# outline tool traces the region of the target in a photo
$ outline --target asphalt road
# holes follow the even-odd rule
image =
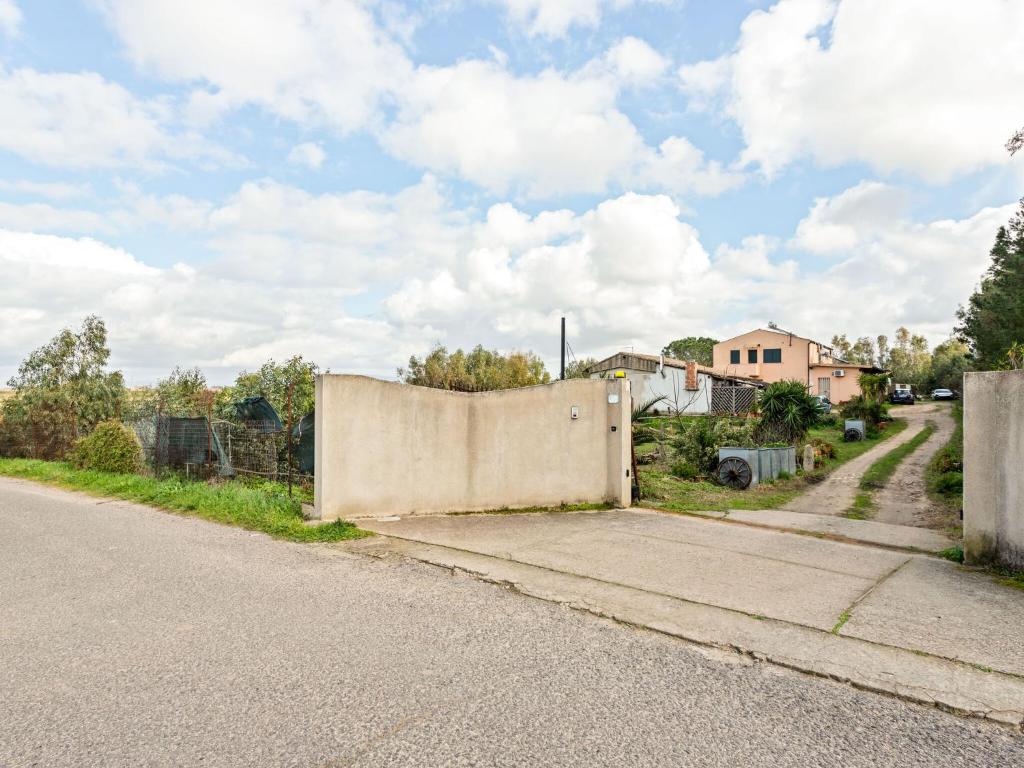
[[[704,652],[672,638],[619,625],[429,566],[369,559],[327,547],[281,543],[259,535],[117,502],[102,502],[0,479],[0,766],[384,766],[868,766],[1024,766],[1024,738],[996,725],[961,718],[719,652]]]

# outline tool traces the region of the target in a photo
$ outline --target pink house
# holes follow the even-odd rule
[[[792,379],[806,383],[811,394],[824,395],[835,403],[842,403],[861,393],[858,378],[860,374],[880,372],[876,367],[850,363],[834,356],[832,347],[780,329],[769,328],[755,330],[717,343],[713,350],[713,368],[726,374],[747,377],[768,383]]]

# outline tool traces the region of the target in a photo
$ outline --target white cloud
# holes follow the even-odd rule
[[[68,199],[87,196],[91,194],[91,189],[88,184],[64,182],[37,182],[29,180],[6,180],[0,179],[0,191],[37,197],[44,197],[50,199],[63,201]]]
[[[816,254],[840,253],[855,248],[867,239],[887,230],[904,219],[908,196],[903,190],[883,183],[863,181],[831,198],[817,198],[808,216],[799,222],[793,242],[794,247]]]
[[[361,129],[373,134],[389,154],[424,169],[461,178],[496,193],[514,193],[538,198],[576,193],[602,193],[611,189],[666,190],[679,194],[715,194],[740,182],[742,177],[708,161],[681,136],[658,147],[651,147],[617,104],[622,89],[651,85],[664,73],[669,61],[644,41],[628,36],[575,72],[550,69],[524,77],[507,70],[507,56],[491,47],[492,59],[466,59],[449,66],[414,66],[403,48],[379,25],[373,6],[349,0],[256,0],[240,18],[231,0],[216,0],[184,10],[174,0],[103,0],[108,15],[134,62],[194,87],[184,112],[195,125],[205,125],[248,103],[306,127],[327,127],[342,134]],[[588,0],[577,6],[530,2],[510,9],[514,16],[531,19],[545,29],[559,28],[547,19],[589,19]],[[290,159],[317,167],[320,148],[300,144]],[[628,0],[596,3],[594,9],[629,5]],[[394,119],[381,108],[394,107]]]
[[[530,77],[517,77],[495,62],[470,60],[448,67],[419,67],[400,93],[400,109],[394,122],[383,133],[382,141],[388,152],[408,162],[474,182],[497,194],[519,191],[538,198],[577,193],[602,193],[615,186],[637,189],[665,189],[679,193],[716,194],[740,182],[741,177],[707,161],[685,138],[672,137],[656,149],[648,146],[631,120],[615,105],[623,82],[619,56],[590,63],[577,72],[565,74],[549,69]],[[631,79],[654,71],[649,64],[634,63],[625,72]]]
[[[652,345],[670,329],[702,315],[709,309],[705,288],[709,276],[709,259],[694,228],[678,219],[680,210],[668,197],[628,194],[604,202],[578,217],[564,212],[547,212],[532,218],[504,204],[492,208],[457,261],[443,269],[409,279],[384,302],[390,318],[404,328],[425,324],[449,330],[460,344],[470,343],[466,330],[486,342],[504,347],[531,347],[544,352],[557,326],[557,317],[567,314],[577,350],[605,350],[628,344]]]
[[[496,0],[505,6],[511,21],[525,30],[529,35],[550,38],[563,38],[572,26],[595,27],[600,23],[603,13],[607,10],[620,11],[633,6],[637,0]],[[666,0],[652,0],[657,3]]]
[[[20,10],[14,0],[0,0],[0,34],[4,34],[12,37],[18,34],[22,18]]]
[[[42,73],[28,68],[8,70],[0,64],[0,130],[0,148],[37,163],[64,168],[108,167],[129,165],[155,167],[169,160],[183,159],[235,163],[239,162],[237,157],[215,147],[195,133],[170,133],[164,125],[172,119],[164,102],[139,100],[123,87],[94,73]]]
[[[622,82],[634,85],[649,85],[663,74],[669,65],[669,61],[644,41],[635,37],[629,36],[624,38],[610,48],[606,54],[606,61]]]
[[[251,103],[293,121],[326,124],[343,134],[367,126],[377,118],[382,97],[412,69],[401,47],[378,27],[369,4],[354,0],[249,0],[242,11],[236,0],[211,0],[184,6],[177,0],[100,0],[109,19],[134,62],[173,80],[196,84],[202,89],[192,97],[192,115],[199,121],[213,119],[227,109]]]
[[[890,334],[898,325],[907,325],[936,343],[950,336],[956,307],[966,300],[988,265],[990,249],[998,227],[1007,223],[1016,205],[986,208],[960,220],[914,221],[906,216],[906,197],[900,190],[884,185],[863,182],[832,198],[819,199],[798,226],[789,248],[831,257],[823,269],[804,269],[772,276],[763,272],[763,261],[746,241],[748,258],[741,263],[752,268],[751,279],[742,278],[735,293],[743,298],[743,312],[750,316],[777,320],[782,325],[825,338],[844,332],[851,336]],[[731,268],[742,266],[734,256]],[[770,242],[769,253],[779,245]]]
[[[317,143],[313,142],[305,142],[299,144],[292,148],[288,155],[288,161],[294,164],[301,165],[313,170],[319,169],[323,164],[326,158],[326,154],[322,147]]]
[[[109,233],[114,229],[105,217],[93,211],[59,208],[43,203],[14,204],[0,201],[0,227],[19,230],[40,232],[95,233],[102,232]]]
[[[513,186],[524,186],[527,194],[538,196],[568,192],[601,192],[612,178],[623,176],[645,144],[631,121],[615,107],[617,84],[608,77],[569,78],[549,69],[534,77],[516,77],[493,62],[469,60],[450,67],[420,67],[406,89],[397,119],[383,134],[384,146],[394,155],[419,165],[462,177],[501,194]]]
[[[758,164],[769,177],[804,155],[825,166],[861,161],[881,172],[910,171],[930,181],[944,181],[954,176],[1008,161],[1002,145],[1021,121],[1018,102],[1007,95],[1018,93],[1024,80],[1024,57],[1019,56],[1024,33],[1024,4],[1002,0],[904,0],[782,0],[767,11],[756,10],[745,19],[735,51],[718,60],[681,68],[680,79],[696,108],[721,98],[724,111],[738,123],[747,144],[743,161]]]

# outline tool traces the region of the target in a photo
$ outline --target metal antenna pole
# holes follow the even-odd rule
[[[565,381],[566,375],[566,331],[565,318],[564,315],[561,319],[561,344],[560,353],[561,357],[560,374],[560,379]]]

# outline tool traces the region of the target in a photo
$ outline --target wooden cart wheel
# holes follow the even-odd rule
[[[723,485],[739,490],[746,489],[752,481],[752,472],[749,463],[744,459],[737,457],[729,457],[720,461],[718,469],[718,476]]]

